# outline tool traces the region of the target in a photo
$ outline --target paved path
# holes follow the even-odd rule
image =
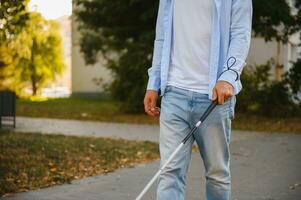
[[[91,121],[71,120],[51,119],[41,118],[17,117],[16,122],[17,122],[16,131],[19,132],[29,132],[54,133],[69,135],[85,136],[106,137],[121,138],[133,140],[139,140],[158,141],[158,126],[150,125],[144,125],[126,124],[118,123],[96,122]]]
[[[89,121],[73,120],[52,119],[42,118],[17,117],[16,121],[17,123],[15,131],[20,132],[39,132],[47,134],[58,134],[71,135],[82,136],[105,137],[122,138],[132,140],[149,141],[158,142],[159,131],[159,127],[155,125],[149,125],[127,124],[118,123],[98,122]],[[260,134],[252,132],[242,132],[246,134],[239,134],[243,131],[233,131],[232,141],[240,141],[252,137],[256,138]]]
[[[231,145],[232,164],[233,190],[232,200],[301,200],[301,135],[287,134],[271,134],[244,132],[239,132],[235,131],[233,134],[233,141]],[[116,172],[74,181],[72,183],[23,193],[19,193],[11,197],[1,199],[6,200],[102,200],[119,200],[134,199],[135,197],[156,171],[158,167],[158,162],[154,162],[146,165],[139,165],[134,168],[117,170]],[[24,118],[17,117],[17,131],[39,131],[44,130],[43,133],[62,133],[65,129],[67,134],[103,136],[110,136],[110,130],[115,137],[123,137],[131,139],[156,141],[157,136],[158,127],[154,126],[146,126],[106,123],[86,122],[82,122],[70,120],[55,120]],[[203,169],[201,160],[196,152],[192,158],[192,162],[189,169],[189,175],[187,191],[187,200],[196,200],[203,199],[204,189]],[[145,198],[146,199],[154,199],[155,189],[154,185]],[[30,127],[39,127],[42,129],[30,130]],[[40,122],[46,126],[38,125]]]

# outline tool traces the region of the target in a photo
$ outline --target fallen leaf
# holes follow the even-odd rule
[[[53,172],[57,171],[57,169],[55,168],[51,168],[50,171]]]

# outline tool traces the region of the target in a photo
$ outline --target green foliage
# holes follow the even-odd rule
[[[143,111],[143,102],[142,100],[145,93],[145,84],[148,78],[146,71],[149,64],[149,60],[145,58],[145,55],[149,49],[141,49],[134,46],[129,48],[128,53],[121,55],[118,63],[116,62],[112,62],[108,65],[110,69],[114,72],[114,81],[109,88],[112,94],[112,96],[119,100],[123,101],[123,105],[122,105],[121,109],[126,112],[133,112],[138,113]],[[120,66],[128,66],[126,67],[118,67]],[[132,61],[135,60],[135,62]]]
[[[94,0],[90,1],[80,0],[75,0],[75,5],[83,9],[75,9],[75,15],[80,25],[79,27],[81,31],[81,39],[80,44],[82,50],[85,54],[86,63],[91,64],[97,61],[97,54],[100,50],[103,53],[109,53],[116,50],[119,54],[122,51],[127,51],[129,46],[139,46],[142,50],[147,46],[149,50],[153,49],[148,45],[152,45],[154,37],[154,28],[158,2],[138,0],[117,0],[113,1],[105,0]]]
[[[289,35],[297,31],[298,29],[298,21],[296,20],[296,16],[291,14],[292,13],[289,4],[288,6],[288,1],[284,0],[270,0],[266,1],[258,0],[253,0],[253,6],[254,10],[253,21],[252,27],[255,34],[255,36],[260,36],[264,37],[266,41],[271,41],[269,40],[275,39],[279,41],[287,41]]]
[[[301,91],[301,58],[299,58],[293,65],[293,66],[284,76],[284,81],[291,86],[290,87],[290,88],[292,92],[294,100],[301,102],[301,100],[298,96],[298,95]]]
[[[63,55],[59,33],[59,26],[52,21],[46,21],[38,13],[29,13],[27,9],[28,0],[20,0],[6,1],[1,0],[0,3],[0,90],[6,89],[13,90],[20,94],[22,89],[31,85],[34,94],[36,94],[39,88],[45,85],[49,80],[53,80],[56,74],[60,73],[64,67],[62,55]]]
[[[11,43],[20,31],[21,31],[25,24],[28,19],[28,15],[27,8],[28,0],[16,0],[10,1],[4,0],[0,0],[0,83],[6,81],[5,79],[9,75],[8,70],[10,69],[4,69],[13,63],[14,57],[14,52],[10,49]],[[0,88],[1,90],[1,85]]]
[[[257,98],[257,94],[260,89],[268,87],[269,78],[270,74],[269,74],[271,66],[273,62],[274,61],[270,61],[265,65],[261,65],[254,68],[250,66],[246,67],[245,68],[241,76],[241,80],[243,85],[243,89],[239,94],[238,96],[239,102],[237,109],[239,112],[251,112],[258,109]]]
[[[301,30],[301,0],[295,0],[295,7],[296,7],[298,11],[296,17],[296,22],[297,20],[296,24],[299,25],[298,29]],[[300,40],[301,38],[301,31],[300,33]]]
[[[158,5],[158,1],[128,0],[92,0],[88,1],[84,0],[74,0],[76,10],[75,15],[78,22],[81,33],[80,45],[81,50],[84,54],[86,63],[91,64],[95,63],[99,57],[99,53],[105,57],[109,62],[106,66],[114,72],[114,80],[109,89],[115,99],[122,100],[127,111],[134,112],[138,112],[143,110],[142,102],[147,80],[147,73],[146,69],[151,65],[152,50],[155,33],[155,24]],[[298,24],[295,16],[291,15],[290,8],[285,0],[273,0],[269,1],[253,0],[254,10],[253,28],[255,35],[263,36],[267,40],[275,39],[285,41],[288,35],[296,31]]]
[[[10,42],[10,47],[8,48],[14,55],[13,63],[4,70],[7,75],[5,82],[2,83],[2,87],[6,87],[19,93],[21,93],[23,88],[31,86],[34,95],[37,95],[38,89],[46,85],[49,81],[54,80],[56,75],[62,72],[64,67],[63,58],[63,52],[61,42],[61,38],[59,34],[59,27],[57,23],[50,20],[46,20],[38,13],[29,13],[29,18],[20,33]]]
[[[0,43],[1,43],[10,39],[14,37],[21,29],[25,24],[25,23],[28,18],[27,5],[29,1],[27,0],[13,0],[9,1],[5,0],[0,0]]]
[[[237,111],[243,113],[258,114],[266,116],[280,117],[291,116],[297,116],[301,114],[300,105],[292,100],[291,88],[296,87],[293,86],[294,82],[287,82],[288,78],[284,78],[283,81],[278,82],[271,79],[270,73],[273,62],[269,61],[267,64],[254,67],[250,66],[246,67],[242,74],[241,79],[243,83],[244,88],[238,96],[238,103],[236,107]]]
[[[122,107],[124,111],[131,112],[139,112],[143,111],[143,97],[148,77],[146,71],[151,63],[151,56],[155,31],[154,29],[155,25],[158,2],[138,0],[117,0],[113,1],[105,0],[98,0],[86,1],[76,0],[76,5],[84,9],[77,9],[75,13],[80,25],[79,27],[82,33],[80,43],[81,51],[84,51],[86,63],[91,64],[97,61],[99,51],[108,61],[107,67],[112,70],[114,76],[114,80],[112,84],[109,88],[113,97],[118,100],[123,101],[124,105]]]

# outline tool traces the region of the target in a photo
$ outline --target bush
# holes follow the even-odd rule
[[[298,94],[300,94],[301,88],[301,58],[296,61],[298,62],[293,63],[293,67],[285,74],[284,81],[289,85],[293,95],[293,99],[298,102],[301,102],[301,100],[299,96],[298,98]]]
[[[144,111],[143,101],[146,88],[147,80],[148,80],[147,69],[150,64],[150,57],[148,60],[145,55],[151,50],[142,49],[135,47],[133,47],[124,54],[119,58],[118,62],[111,62],[107,67],[112,70],[114,75],[114,79],[112,83],[108,88],[113,98],[118,100],[122,102],[121,111],[128,113],[140,113]]]
[[[238,96],[237,106],[236,108],[238,112],[253,114],[258,114],[266,116],[282,117],[289,116],[296,116],[301,114],[299,102],[294,101],[293,96],[294,96],[292,91],[297,91],[297,86],[295,85],[296,81],[292,81],[291,76],[298,76],[297,74],[292,72],[298,71],[295,64],[289,72],[285,74],[282,81],[276,81],[272,80],[270,75],[271,67],[274,61],[270,61],[265,64],[257,66],[256,67],[248,66],[243,72],[241,78],[244,88]]]

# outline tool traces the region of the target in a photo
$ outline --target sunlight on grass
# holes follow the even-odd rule
[[[159,121],[159,118],[154,118],[150,117],[145,114],[127,114],[120,111],[120,102],[109,100],[100,99],[68,98],[53,98],[46,101],[31,101],[23,99],[19,99],[17,102],[17,115],[22,116],[67,119],[90,120],[95,121],[116,122],[121,123],[154,124],[158,125]],[[269,132],[288,132],[301,133],[301,118],[275,118],[251,115],[247,115],[242,113],[236,113],[236,117],[233,121],[233,128],[240,130],[262,131]]]
[[[34,102],[42,102],[50,100],[48,99],[50,98],[39,96],[30,96],[29,99],[29,101]]]

